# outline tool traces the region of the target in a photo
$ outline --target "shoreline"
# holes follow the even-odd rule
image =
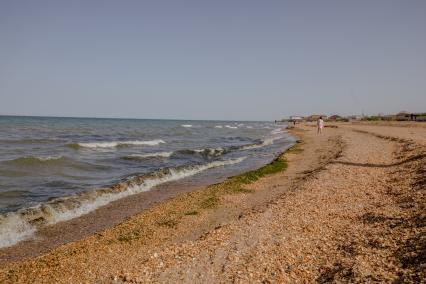
[[[416,130],[400,127],[396,138],[394,127],[335,123],[335,127],[327,128],[323,135],[316,135],[315,129],[301,124],[290,132],[302,138],[302,150],[289,150],[284,155],[288,167],[283,171],[284,163],[265,172],[271,175],[246,174],[228,179],[224,182],[177,196],[136,215],[113,227],[81,240],[61,246],[43,255],[18,262],[2,264],[0,270],[0,282],[10,283],[41,282],[140,282],[220,282],[275,281],[289,283],[296,281],[319,282],[344,281],[414,281],[424,278],[424,224],[425,147],[424,138],[426,127]]]
[[[175,181],[170,181],[154,186],[151,190],[139,192],[113,201],[94,210],[80,216],[67,220],[37,228],[34,235],[11,246],[0,248],[0,266],[8,263],[36,257],[67,243],[76,242],[118,225],[135,215],[142,214],[147,210],[162,203],[186,193],[201,190],[218,184],[222,184],[232,177],[243,175],[254,170],[262,168],[272,163],[293,146],[290,142],[287,149],[280,153],[271,161],[259,167],[255,165],[250,169],[240,172],[236,170],[228,170],[225,176],[204,176],[203,179],[197,178],[193,181],[193,176],[186,177]],[[129,186],[127,181],[122,183],[111,186],[111,188]],[[200,175],[206,175],[202,171]],[[296,140],[292,135],[288,135]]]
[[[207,179],[200,184],[210,183],[210,176],[216,177],[227,176],[229,172],[244,172],[255,164],[265,164],[292,141],[287,134],[271,122],[263,122],[248,124],[229,122],[219,125],[215,122],[207,122],[191,125],[185,125],[175,121],[153,122],[143,122],[119,121],[112,122],[83,120],[76,122],[58,119],[39,124],[40,120],[18,118],[4,120],[8,126],[2,136],[0,170],[2,177],[0,227],[0,247],[7,247],[33,236],[40,228],[65,221],[77,218],[123,197],[151,190],[155,186],[193,176],[190,180]]]

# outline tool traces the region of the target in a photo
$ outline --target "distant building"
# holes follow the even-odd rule
[[[416,121],[418,116],[420,116],[420,114],[414,113],[410,113],[402,111],[402,112],[399,113],[395,115],[395,119],[398,121]]]
[[[400,112],[395,115],[395,119],[398,121],[409,121],[410,119],[410,114],[408,112],[402,111]]]
[[[380,117],[382,118],[380,119],[387,121],[392,121],[396,120],[396,115],[384,115]]]
[[[302,116],[298,116],[294,115],[295,116],[290,116],[289,119],[291,121],[302,121],[303,119],[303,117]]]
[[[333,121],[339,121],[344,119],[344,118],[338,115],[333,115],[329,117],[328,116],[328,120]]]
[[[317,121],[321,116],[324,121],[325,119],[326,121],[327,117],[326,115],[318,115],[314,114],[316,115],[311,115],[305,118],[306,121]]]
[[[362,120],[363,116],[359,115],[350,115],[352,116],[348,116],[347,119],[349,120],[353,120],[358,121]]]

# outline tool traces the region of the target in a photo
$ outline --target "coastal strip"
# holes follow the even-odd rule
[[[62,246],[42,256],[13,263],[3,263],[0,272],[0,282],[15,283],[34,281],[63,283],[78,282],[220,282],[275,281],[289,283],[296,281],[316,282],[399,281],[417,282],[424,278],[424,241],[425,229],[422,221],[424,217],[424,146],[418,138],[423,136],[426,130],[422,129],[403,140],[392,139],[392,133],[378,126],[363,134],[349,124],[339,124],[318,136],[313,128],[302,126],[291,131],[303,140],[278,159],[261,169],[228,179],[224,182],[181,195],[158,205],[114,227],[82,240]]]
[[[183,193],[199,188],[196,184],[191,184],[188,188],[186,181],[182,185],[178,181],[209,169],[235,164],[243,161],[245,156],[227,160],[215,161],[205,164],[176,168],[166,168],[159,171],[130,178],[125,182],[113,185],[109,188],[104,188],[74,196],[59,198],[36,207],[21,211],[16,214],[8,214],[2,224],[8,225],[0,229],[0,235],[3,239],[0,243],[0,263],[21,260],[25,258],[37,256],[66,243],[79,240],[104,229],[115,225],[133,215],[138,214],[159,203]],[[245,183],[253,182],[253,177],[262,176],[272,171],[276,166],[286,167],[285,162],[281,162],[279,157],[258,171],[251,171],[245,174],[252,175]],[[192,152],[215,156],[226,150],[219,148],[208,148],[200,150],[195,150]],[[264,143],[271,144],[274,139],[270,139],[249,146],[263,146]],[[245,190],[234,186],[229,191]],[[232,183],[236,185],[234,176]],[[225,184],[230,185],[228,179]],[[202,183],[209,184],[209,180]],[[237,149],[242,149],[246,146],[242,146]]]
[[[181,206],[182,200],[194,204],[193,209],[189,209],[181,213],[179,219],[183,216],[198,215],[203,210],[216,208],[220,199],[225,195],[243,193],[253,193],[252,189],[245,188],[245,186],[250,184],[262,177],[276,172],[283,171],[287,168],[287,163],[285,155],[281,154],[274,160],[270,163],[256,170],[250,171],[234,177],[228,178],[223,182],[209,186],[188,194],[184,194],[168,202],[158,205],[153,205],[156,207],[168,207],[170,202],[172,204],[176,202]],[[25,252],[23,253],[15,253],[21,249],[18,244],[18,247],[3,248],[0,252],[1,265],[5,265],[13,261],[18,261],[29,256],[32,258],[37,256],[37,251],[44,252],[43,248],[32,253]],[[166,224],[171,225],[176,223],[176,216],[172,210],[171,216],[162,216],[157,218],[163,220],[155,223],[157,224],[164,225]],[[138,233],[132,231],[129,233],[122,233],[117,237],[122,241],[133,239]],[[301,140],[298,143],[286,151],[287,153],[300,152]],[[28,250],[25,241],[22,250]],[[48,232],[44,232],[45,235],[52,235]],[[33,246],[30,242],[30,248]],[[98,235],[103,233],[98,233]]]

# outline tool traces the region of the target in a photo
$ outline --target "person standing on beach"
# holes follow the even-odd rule
[[[324,122],[322,118],[322,116],[320,116],[317,121],[317,134],[321,134],[322,132],[323,127],[324,129]]]

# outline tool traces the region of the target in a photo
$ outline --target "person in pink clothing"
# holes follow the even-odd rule
[[[322,116],[320,116],[317,121],[317,134],[321,134],[322,132],[323,127],[324,129],[324,122],[322,118]]]

